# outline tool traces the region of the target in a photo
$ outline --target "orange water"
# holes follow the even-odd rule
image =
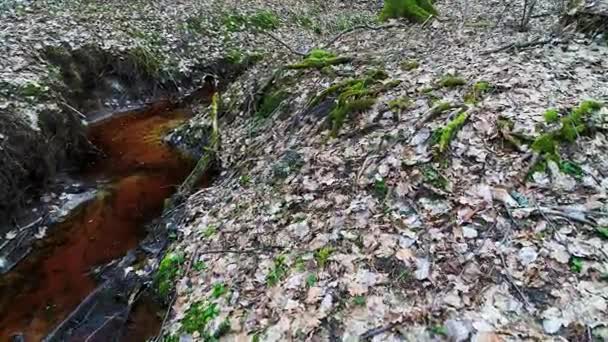
[[[122,256],[129,250],[135,247],[145,234],[144,224],[161,213],[165,199],[170,196],[192,168],[193,163],[185,160],[163,143],[161,138],[169,130],[185,120],[186,116],[179,112],[164,112],[158,107],[146,112],[128,113],[94,125],[90,129],[89,138],[108,156],[91,164],[84,174],[87,179],[111,179],[111,185],[98,193],[97,197],[77,210],[66,222],[52,228],[50,236],[39,242],[34,251],[12,271],[0,279],[0,341],[8,341],[13,334],[22,331],[27,341],[39,341],[64,319],[97,286],[90,273],[92,267],[103,264]],[[146,336],[141,335],[141,340],[145,340]]]

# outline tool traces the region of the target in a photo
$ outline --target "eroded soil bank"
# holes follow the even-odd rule
[[[26,341],[37,341],[42,339],[98,286],[100,270],[96,268],[124,255],[130,250],[134,249],[146,234],[145,224],[162,213],[165,199],[169,197],[189,172],[193,163],[165,144],[163,138],[172,129],[185,121],[188,115],[180,111],[168,111],[162,104],[153,106],[147,110],[117,114],[110,119],[92,124],[89,129],[89,139],[106,155],[87,166],[83,175],[74,176],[86,183],[96,184],[97,189],[94,199],[82,205],[73,212],[67,220],[56,227],[51,227],[49,236],[36,244],[33,252],[15,267],[12,271],[0,278],[0,311],[4,313],[0,319],[0,340],[7,341],[14,335],[22,334]],[[156,334],[159,322],[147,309],[151,306],[142,304],[136,307],[132,318],[134,329],[127,328],[130,340],[143,340]]]

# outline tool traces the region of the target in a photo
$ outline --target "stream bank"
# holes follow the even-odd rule
[[[0,310],[4,313],[0,321],[0,340],[8,340],[11,336],[21,333],[26,341],[35,341],[43,339],[103,282],[111,279],[106,264],[136,249],[141,241],[149,234],[166,241],[166,232],[150,232],[146,225],[159,216],[163,209],[165,202],[189,173],[195,163],[166,144],[165,137],[169,132],[186,121],[190,115],[182,110],[170,110],[162,102],[142,110],[114,114],[107,119],[93,123],[88,128],[88,138],[105,156],[91,161],[80,175],[72,175],[72,181],[87,185],[91,198],[71,211],[63,221],[48,229],[48,236],[33,245],[33,251],[17,264],[15,268],[0,278]],[[137,327],[133,332],[145,334],[134,340],[142,340],[158,333]],[[135,319],[156,321],[141,314],[143,305],[137,304]],[[116,286],[114,296],[123,293],[126,289]],[[141,253],[135,262],[145,262],[145,253]],[[95,310],[91,310],[89,320],[97,319]]]

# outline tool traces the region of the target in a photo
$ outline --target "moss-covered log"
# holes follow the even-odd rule
[[[380,19],[384,21],[393,18],[405,18],[414,22],[423,22],[432,16],[436,16],[438,14],[431,1],[432,0],[385,0],[383,9],[380,15]]]

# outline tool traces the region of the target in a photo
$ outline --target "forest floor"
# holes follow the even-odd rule
[[[0,60],[0,84],[19,82],[28,74],[36,84],[48,69],[35,62],[31,49],[22,52],[16,46],[39,46],[20,32],[48,24],[48,17],[67,19],[45,38],[77,45],[96,41],[119,49],[158,36],[162,41],[153,52],[181,72],[223,57],[237,59],[257,53],[263,57],[222,92],[220,174],[211,187],[198,191],[186,201],[187,214],[166,259],[181,271],[174,273],[175,293],[164,330],[165,340],[205,340],[214,336],[237,341],[333,340],[414,341],[450,340],[455,341],[577,340],[608,339],[608,142],[607,138],[608,104],[608,45],[560,27],[557,2],[540,0],[526,30],[520,30],[521,5],[491,0],[436,3],[439,17],[419,25],[397,20],[381,24],[374,20],[382,5],[377,1],[358,1],[356,6],[340,1],[252,1],[235,12],[217,9],[218,3],[179,1],[166,0],[151,4],[110,2],[100,17],[79,7],[62,7],[54,14],[21,14],[22,26],[0,25],[0,35],[12,59]],[[329,51],[344,61],[321,68],[293,67],[314,47]],[[208,109],[202,108],[189,127],[208,124]],[[25,101],[6,97],[12,108],[32,108]],[[128,35],[132,27],[144,34]],[[113,27],[129,22],[129,29]]]
[[[232,122],[222,127],[221,167],[225,170],[214,185],[195,194],[188,202],[189,216],[180,230],[182,237],[175,247],[190,265],[179,279],[169,332],[177,336],[189,331],[200,337],[229,326],[228,338],[271,341],[294,340],[449,340],[456,341],[546,340],[555,335],[567,340],[606,339],[607,335],[608,264],[607,207],[608,171],[605,107],[594,111],[594,127],[568,141],[557,141],[554,157],[534,157],[533,142],[544,133],[558,130],[571,112],[585,100],[608,101],[608,47],[571,32],[557,33],[553,4],[542,2],[526,31],[517,30],[521,9],[494,1],[480,1],[465,7],[438,2],[439,18],[420,26],[403,23],[380,29],[361,29],[344,35],[326,48],[336,55],[354,57],[352,62],[321,69],[288,70],[278,74],[257,109],[246,101],[272,73],[253,68],[221,94],[229,112],[243,108]],[[380,69],[386,78],[365,83],[373,105],[349,114],[337,131],[331,129],[336,98],[356,89],[325,90],[345,80],[364,79]],[[554,108],[558,117],[546,119],[545,111]],[[205,321],[195,319],[202,312],[209,313]],[[304,51],[302,46],[287,42],[293,49]],[[283,64],[298,63],[298,55]]]

